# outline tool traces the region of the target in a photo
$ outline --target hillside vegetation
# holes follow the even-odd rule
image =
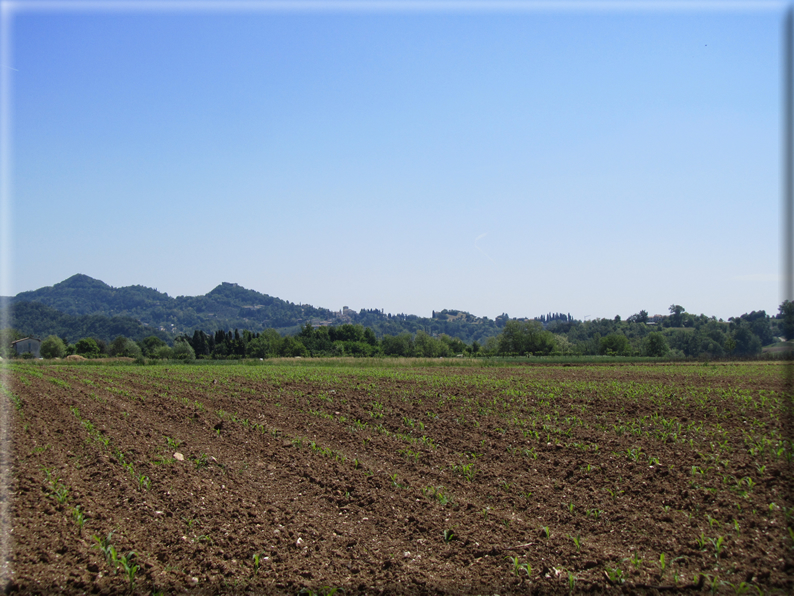
[[[137,286],[115,288],[84,275],[76,275],[54,286],[19,294],[10,300],[14,329],[4,331],[3,354],[10,354],[10,341],[26,335],[58,337],[58,348],[49,354],[81,353],[79,340],[92,339],[82,346],[86,356],[119,355],[155,358],[202,358],[229,359],[310,356],[393,356],[410,357],[568,355],[638,356],[684,358],[752,357],[761,354],[765,346],[771,352],[788,349],[783,339],[794,337],[789,319],[794,318],[794,305],[785,301],[774,316],[758,310],[725,320],[690,313],[681,305],[672,304],[667,315],[650,317],[644,310],[627,318],[578,321],[569,314],[551,313],[532,319],[511,319],[506,313],[493,320],[457,310],[434,311],[430,318],[371,309],[333,311],[304,304],[299,305],[224,282],[204,296],[173,298],[154,289]]]

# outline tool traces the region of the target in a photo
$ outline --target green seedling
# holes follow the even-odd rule
[[[529,563],[518,563],[519,559],[517,556],[513,557],[506,557],[512,564],[512,568],[513,572],[516,576],[520,576],[522,571],[526,573],[528,577],[531,576],[532,568]]]
[[[719,527],[719,521],[707,514],[706,518],[709,524],[710,528],[714,529],[713,528],[715,524]]]
[[[132,561],[135,556],[135,551],[131,551],[126,555],[124,555],[117,558],[119,564],[123,570],[129,582],[130,591],[133,591],[135,586],[134,581],[135,576],[140,567]]]
[[[623,571],[618,568],[606,568],[605,573],[610,583],[618,585],[622,585],[625,581]]]
[[[59,484],[55,490],[54,495],[56,501],[60,504],[64,504],[68,499],[68,489],[64,486]]]
[[[701,533],[701,534],[696,540],[697,545],[700,550],[705,550],[707,545],[707,539],[703,533]]]
[[[550,537],[550,530],[548,526],[542,526],[541,529],[546,539],[549,539]]]
[[[45,479],[48,484],[53,485],[54,483],[52,475],[52,470],[49,468],[43,467],[42,470],[45,474]]]
[[[444,487],[442,486],[437,487],[429,486],[423,489],[423,493],[429,498],[437,500],[442,506],[448,504],[451,500],[448,495],[444,493]]]
[[[72,516],[78,526],[79,532],[81,534],[85,521],[85,515],[78,504],[72,511]]]
[[[115,570],[117,566],[117,554],[115,548],[111,543],[111,540],[113,532],[110,532],[107,536],[101,538],[95,535],[93,537],[94,542],[95,540],[94,548],[97,548],[104,556],[108,564],[112,566]]]
[[[602,511],[597,509],[589,509],[591,510],[587,510],[586,515],[595,519],[599,518]]]
[[[578,535],[574,537],[575,536],[568,535],[569,538],[573,541],[577,551],[578,552],[580,551],[583,540]]]
[[[719,582],[717,576],[713,576],[705,575],[708,580],[706,583],[709,589],[710,594],[715,595],[719,587]]]
[[[259,570],[261,561],[262,553],[258,553],[253,555],[254,567],[254,574],[257,574]]]
[[[666,569],[666,558],[664,553],[661,553],[659,559],[660,572],[663,575]]]
[[[568,581],[569,593],[573,593],[575,588],[576,580],[577,579],[573,573],[574,572],[568,571]]]
[[[568,508],[570,513],[573,514],[575,507],[573,503],[572,502],[568,504]]]
[[[142,491],[144,489],[148,490],[149,489],[151,484],[150,479],[146,476],[142,474],[137,478],[139,487]]]
[[[443,532],[443,539],[445,543],[448,543],[457,538],[453,530],[449,529],[445,529]]]
[[[715,550],[715,555],[718,561],[724,548],[724,536],[720,536],[716,539],[710,539],[710,541],[713,545]]]
[[[750,590],[752,586],[746,582],[742,582],[738,584],[734,584],[726,581],[722,581],[721,585],[730,587],[734,592],[735,594],[740,595],[746,594]]]
[[[737,538],[741,537],[740,536],[740,525],[738,521],[739,520],[734,519],[733,521],[735,530],[737,534]]]
[[[168,444],[169,448],[175,450],[181,445],[181,441],[166,436],[165,438]]]

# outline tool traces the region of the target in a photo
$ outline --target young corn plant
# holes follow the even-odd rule
[[[605,574],[609,582],[616,585],[621,585],[625,582],[623,571],[618,568],[606,568]]]
[[[263,553],[257,553],[253,555],[254,569],[254,575],[258,574],[260,567],[261,562]]]
[[[702,532],[701,534],[697,539],[696,537],[696,542],[698,547],[701,551],[706,549],[707,545],[707,540],[708,540]]]
[[[724,549],[724,536],[720,536],[715,539],[710,539],[710,541],[714,547],[715,551],[715,555],[718,561],[719,561],[721,554]]]
[[[567,536],[573,541],[576,548],[577,553],[580,552],[581,546],[583,542],[579,535],[575,536],[569,535]]]
[[[82,531],[85,522],[85,516],[79,505],[72,509],[72,516],[78,526],[78,530],[81,535]]]
[[[453,540],[457,539],[457,537],[452,529],[445,529],[442,534],[444,542],[447,543],[451,542]]]
[[[573,572],[569,571],[568,572],[568,583],[569,593],[573,593],[575,589],[576,579],[577,579]]]
[[[139,566],[133,562],[136,553],[134,551],[130,551],[127,555],[123,555],[117,558],[118,563],[123,570],[129,582],[129,588],[131,592],[135,589],[134,579],[136,574],[139,569]]]
[[[630,562],[633,567],[638,570],[640,569],[643,559],[639,555],[639,553],[634,552],[631,557],[624,559],[624,561]]]
[[[104,556],[108,565],[109,565],[116,571],[118,564],[118,556],[115,547],[111,544],[111,540],[113,532],[110,532],[107,536],[101,538],[95,535],[93,537],[95,542],[94,547],[98,549]]]
[[[64,504],[68,499],[68,489],[63,484],[59,484],[55,489],[54,496],[56,500],[59,504]]]
[[[529,563],[519,563],[519,557],[516,556],[512,557],[507,556],[506,559],[511,562],[513,574],[520,578],[522,570],[525,574],[526,572],[527,577],[531,576],[532,568]]]

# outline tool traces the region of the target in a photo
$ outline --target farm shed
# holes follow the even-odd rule
[[[26,337],[12,342],[12,346],[13,346],[17,355],[21,355],[27,353],[31,353],[36,358],[40,358],[40,352],[41,340],[34,337]]]

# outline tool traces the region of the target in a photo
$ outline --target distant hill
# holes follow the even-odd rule
[[[259,331],[269,328],[287,328],[296,327],[307,321],[332,319],[333,314],[330,310],[298,305],[229,283],[223,283],[204,296],[182,296],[174,298],[156,290],[139,285],[116,288],[85,275],[77,274],[53,286],[21,293],[12,298],[13,303],[38,302],[70,315],[88,315],[123,316],[130,317],[155,329],[160,329],[170,334],[191,333],[196,329],[209,330],[237,328]]]
[[[205,295],[171,297],[165,293],[139,285],[116,288],[85,275],[77,274],[53,286],[21,293],[10,299],[15,306],[15,315],[20,321],[34,311],[18,310],[23,303],[38,303],[73,317],[95,316],[128,318],[152,331],[158,330],[166,333],[171,339],[180,334],[191,335],[197,328],[209,333],[216,330],[245,329],[257,332],[270,328],[279,330],[282,334],[295,333],[306,323],[335,325],[351,323],[369,326],[380,336],[423,330],[432,334],[445,333],[469,342],[497,335],[507,318],[506,314],[494,320],[478,317],[462,311],[448,310],[433,313],[431,318],[402,314],[392,315],[377,309],[347,310],[337,312],[304,304],[298,305],[230,283],[222,283]],[[54,315],[48,311],[47,318],[54,321]]]
[[[136,341],[155,334],[166,342],[170,339],[167,333],[147,327],[135,319],[124,316],[109,317],[101,314],[73,315],[64,313],[43,304],[35,302],[21,302],[12,304],[10,314],[13,327],[24,334],[38,337],[42,339],[49,335],[56,335],[72,344],[85,337],[93,337],[109,342],[121,334]]]

